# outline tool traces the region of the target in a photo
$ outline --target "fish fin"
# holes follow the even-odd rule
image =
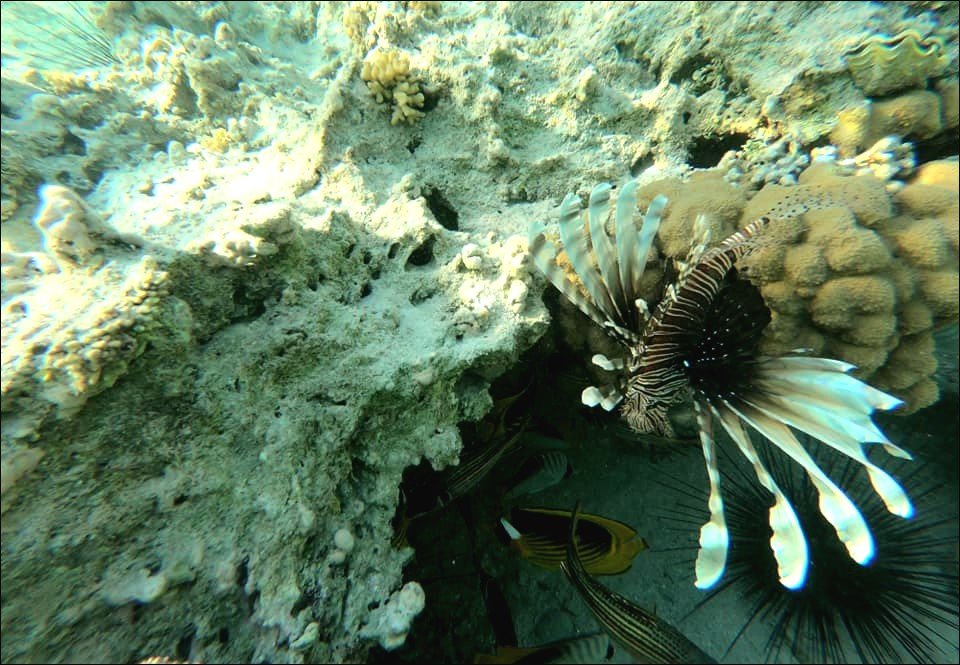
[[[741,452],[753,466],[760,484],[773,494],[774,502],[769,511],[769,522],[772,532],[770,543],[778,568],[778,576],[781,584],[790,589],[800,589],[805,581],[809,563],[808,547],[796,514],[787,498],[763,464],[736,414],[721,405],[719,409],[713,406],[712,410]]]
[[[598,325],[602,327],[607,320],[605,315],[590,297],[585,296],[571,280],[567,278],[567,273],[557,264],[558,250],[554,244],[546,238],[545,227],[542,223],[536,223],[531,226],[529,242],[530,251],[536,265],[547,278],[565,297]]]
[[[844,417],[839,410],[830,412],[815,406],[810,406],[793,393],[788,397],[766,393],[758,393],[740,398],[771,417],[806,433],[859,463],[865,468],[872,486],[883,501],[889,512],[905,518],[912,517],[914,509],[905,491],[892,477],[868,459],[862,447],[864,433],[870,435],[871,429],[882,441],[887,440],[868,418],[865,424]]]
[[[606,319],[618,321],[617,313],[598,268],[594,266],[590,259],[593,254],[589,239],[590,237],[583,222],[579,197],[571,193],[566,196],[560,207],[559,230],[564,250],[575,272],[598,308],[604,313]]]
[[[729,544],[729,535],[723,510],[723,501],[720,492],[720,477],[712,431],[712,421],[709,413],[697,400],[694,404],[699,426],[700,438],[710,486],[708,504],[710,515],[709,521],[701,527],[699,538],[699,549],[695,566],[695,587],[703,589],[710,588],[718,582],[724,572]]]
[[[861,513],[850,499],[818,466],[787,425],[746,403],[740,402],[735,405],[725,400],[725,404],[743,420],[803,467],[818,493],[820,512],[832,525],[851,558],[861,565],[869,563],[875,552],[873,538]]]
[[[588,211],[588,218],[590,238],[594,253],[603,282],[614,310],[607,313],[615,316],[614,320],[622,326],[627,320],[625,316],[626,309],[630,301],[625,297],[621,284],[616,255],[614,246],[606,231],[606,223],[610,210],[610,196],[611,186],[605,182],[595,186],[590,195]]]

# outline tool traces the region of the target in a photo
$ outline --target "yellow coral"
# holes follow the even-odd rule
[[[835,278],[825,283],[811,303],[811,313],[814,320],[828,328],[844,329],[848,327],[848,319],[852,313],[868,314],[873,313],[888,313],[893,311],[896,301],[894,288],[890,281],[878,276],[851,276]]]
[[[370,52],[364,60],[361,72],[361,78],[379,103],[393,103],[392,125],[401,122],[411,123],[425,115],[422,110],[425,100],[419,83],[411,79],[409,58],[406,53],[392,48],[379,48]]]
[[[896,338],[898,323],[897,317],[892,312],[855,316],[850,319],[848,328],[839,332],[838,336],[842,341],[866,347],[886,347]]]
[[[956,319],[958,315],[958,301],[960,301],[960,281],[956,267],[952,269],[925,273],[920,277],[920,290],[934,315],[942,319]]]
[[[743,191],[727,182],[719,169],[694,173],[688,182],[682,183],[676,179],[665,179],[640,188],[638,192],[638,201],[641,207],[647,206],[658,193],[667,196],[669,203],[661,222],[659,237],[662,251],[669,257],[682,257],[690,246],[694,231],[694,223],[699,214],[705,215],[711,238],[717,239],[725,237],[734,230],[745,202]]]
[[[903,415],[907,415],[927,406],[934,404],[939,398],[939,388],[937,382],[929,378],[925,378],[900,392],[907,405],[899,411]]]
[[[827,280],[829,273],[827,262],[822,252],[817,246],[810,244],[803,244],[793,246],[787,249],[784,260],[784,270],[787,277],[794,283],[801,286],[818,286]]]
[[[951,102],[936,93],[924,90],[914,90],[889,99],[873,102],[868,101],[859,106],[848,108],[838,112],[836,125],[830,134],[830,141],[837,146],[842,156],[851,157],[889,135],[927,139],[939,134],[944,127],[942,106]]]
[[[952,79],[938,82],[937,87],[941,97],[943,121],[944,128],[951,129],[960,126],[960,83],[956,77]]]
[[[924,185],[939,186],[956,192],[960,191],[960,160],[955,159],[944,159],[928,162],[918,167],[911,182]]]
[[[871,273],[882,269],[890,263],[892,257],[886,245],[873,230],[859,228],[850,228],[835,232],[826,240],[825,257],[829,268],[839,273],[852,274],[862,274]]]
[[[890,221],[885,230],[888,236],[893,238],[901,255],[908,259],[910,263],[920,268],[933,269],[943,266],[950,257],[950,248],[944,235],[941,223],[933,218],[913,219],[900,217]]]
[[[888,100],[875,102],[870,113],[870,127],[867,139],[868,143],[892,134],[904,137],[913,136],[924,139],[933,137],[942,130],[940,96],[935,93],[924,90],[915,90]]]
[[[903,334],[910,335],[926,330],[931,329],[933,325],[933,316],[929,307],[921,301],[915,300],[911,300],[902,304],[899,315],[900,319],[900,330]]]

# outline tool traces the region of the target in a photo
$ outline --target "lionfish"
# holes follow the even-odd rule
[[[748,430],[753,429],[802,466],[818,493],[820,509],[853,560],[864,566],[874,557],[874,541],[860,510],[814,461],[791,428],[802,431],[861,464],[889,512],[908,519],[914,510],[901,485],[866,457],[862,443],[880,443],[890,455],[912,460],[909,453],[890,442],[872,421],[873,410],[893,410],[903,402],[849,375],[854,366],[837,360],[809,356],[801,349],[779,357],[760,356],[757,348],[770,315],[756,287],[737,277],[737,264],[764,240],[762,231],[775,219],[799,215],[819,205],[789,201],[711,247],[705,218],[699,216],[691,250],[652,313],[638,289],[668,199],[660,194],[651,201],[639,229],[633,219],[637,204],[637,181],[625,183],[615,201],[611,237],[606,225],[611,213],[611,185],[601,183],[592,190],[585,216],[578,196],[568,193],[560,207],[559,234],[565,261],[540,222],[530,230],[530,250],[537,266],[557,289],[626,350],[623,359],[594,354],[593,363],[616,374],[616,384],[583,389],[582,403],[611,411],[616,408],[632,431],[671,438],[670,408],[692,400],[709,481],[708,520],[700,530],[694,585],[703,589],[713,586],[723,575],[729,542],[721,495],[714,427],[717,421],[752,465],[759,483],[775,497],[769,515],[772,548],[781,585],[794,590],[803,586],[808,568],[808,546],[794,509],[761,461]]]

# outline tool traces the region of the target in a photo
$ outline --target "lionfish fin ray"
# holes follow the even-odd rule
[[[807,543],[795,512],[788,499],[763,464],[740,420],[732,411],[722,406],[719,409],[713,406],[713,411],[741,452],[753,466],[759,483],[774,495],[774,504],[769,511],[769,522],[772,532],[770,543],[778,568],[779,582],[788,589],[800,589],[805,581],[809,563],[809,555]]]
[[[710,488],[708,502],[710,518],[700,529],[699,542],[700,546],[695,565],[695,586],[703,590],[715,585],[723,575],[729,544],[729,533],[726,525],[720,488],[720,477],[717,460],[715,443],[712,436],[712,423],[710,414],[696,401],[695,406],[699,428],[699,434],[708,475]]]
[[[530,251],[537,266],[554,286],[573,304],[598,325],[603,326],[607,317],[593,301],[582,294],[573,282],[568,279],[565,272],[557,264],[558,251],[556,246],[546,238],[544,224],[535,222],[531,227],[529,243]]]
[[[598,308],[602,311],[606,319],[617,320],[616,310],[603,282],[602,275],[589,259],[592,253],[588,233],[584,227],[579,197],[571,193],[566,196],[561,205],[558,225],[563,248],[575,272]]]
[[[890,476],[870,461],[865,455],[857,432],[862,426],[817,408],[807,408],[792,395],[788,397],[757,394],[743,399],[772,418],[779,420],[816,438],[841,453],[853,459],[865,468],[872,485],[890,512],[906,519],[913,515],[913,507],[903,488]],[[881,434],[869,420],[871,428]]]
[[[603,283],[614,309],[610,314],[616,314],[615,321],[622,326],[626,320],[624,316],[630,301],[625,297],[621,284],[616,253],[613,243],[606,231],[606,223],[610,210],[610,196],[611,186],[605,182],[595,186],[590,195],[588,207],[588,218],[590,238],[594,253]]]
[[[849,554],[858,564],[865,565],[872,559],[875,550],[872,536],[861,513],[853,503],[818,466],[787,425],[742,402],[735,406],[725,399],[725,404],[743,420],[804,468],[818,493],[820,513],[833,525],[839,539],[843,543]]]

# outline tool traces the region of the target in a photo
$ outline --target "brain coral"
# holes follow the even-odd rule
[[[881,180],[869,175],[846,175],[832,163],[815,163],[802,173],[796,186],[767,185],[750,199],[709,171],[687,181],[665,180],[647,184],[639,194],[641,208],[660,192],[671,198],[662,223],[661,251],[669,258],[682,258],[691,236],[685,231],[697,214],[705,214],[725,231],[734,216],[740,228],[763,214],[774,218],[765,242],[743,262],[743,273],[759,287],[772,316],[760,349],[773,355],[801,347],[858,365],[857,375],[907,402],[899,413],[911,413],[938,399],[932,331],[936,326],[958,318],[958,204],[956,159],[923,164],[914,179],[892,195]]]

